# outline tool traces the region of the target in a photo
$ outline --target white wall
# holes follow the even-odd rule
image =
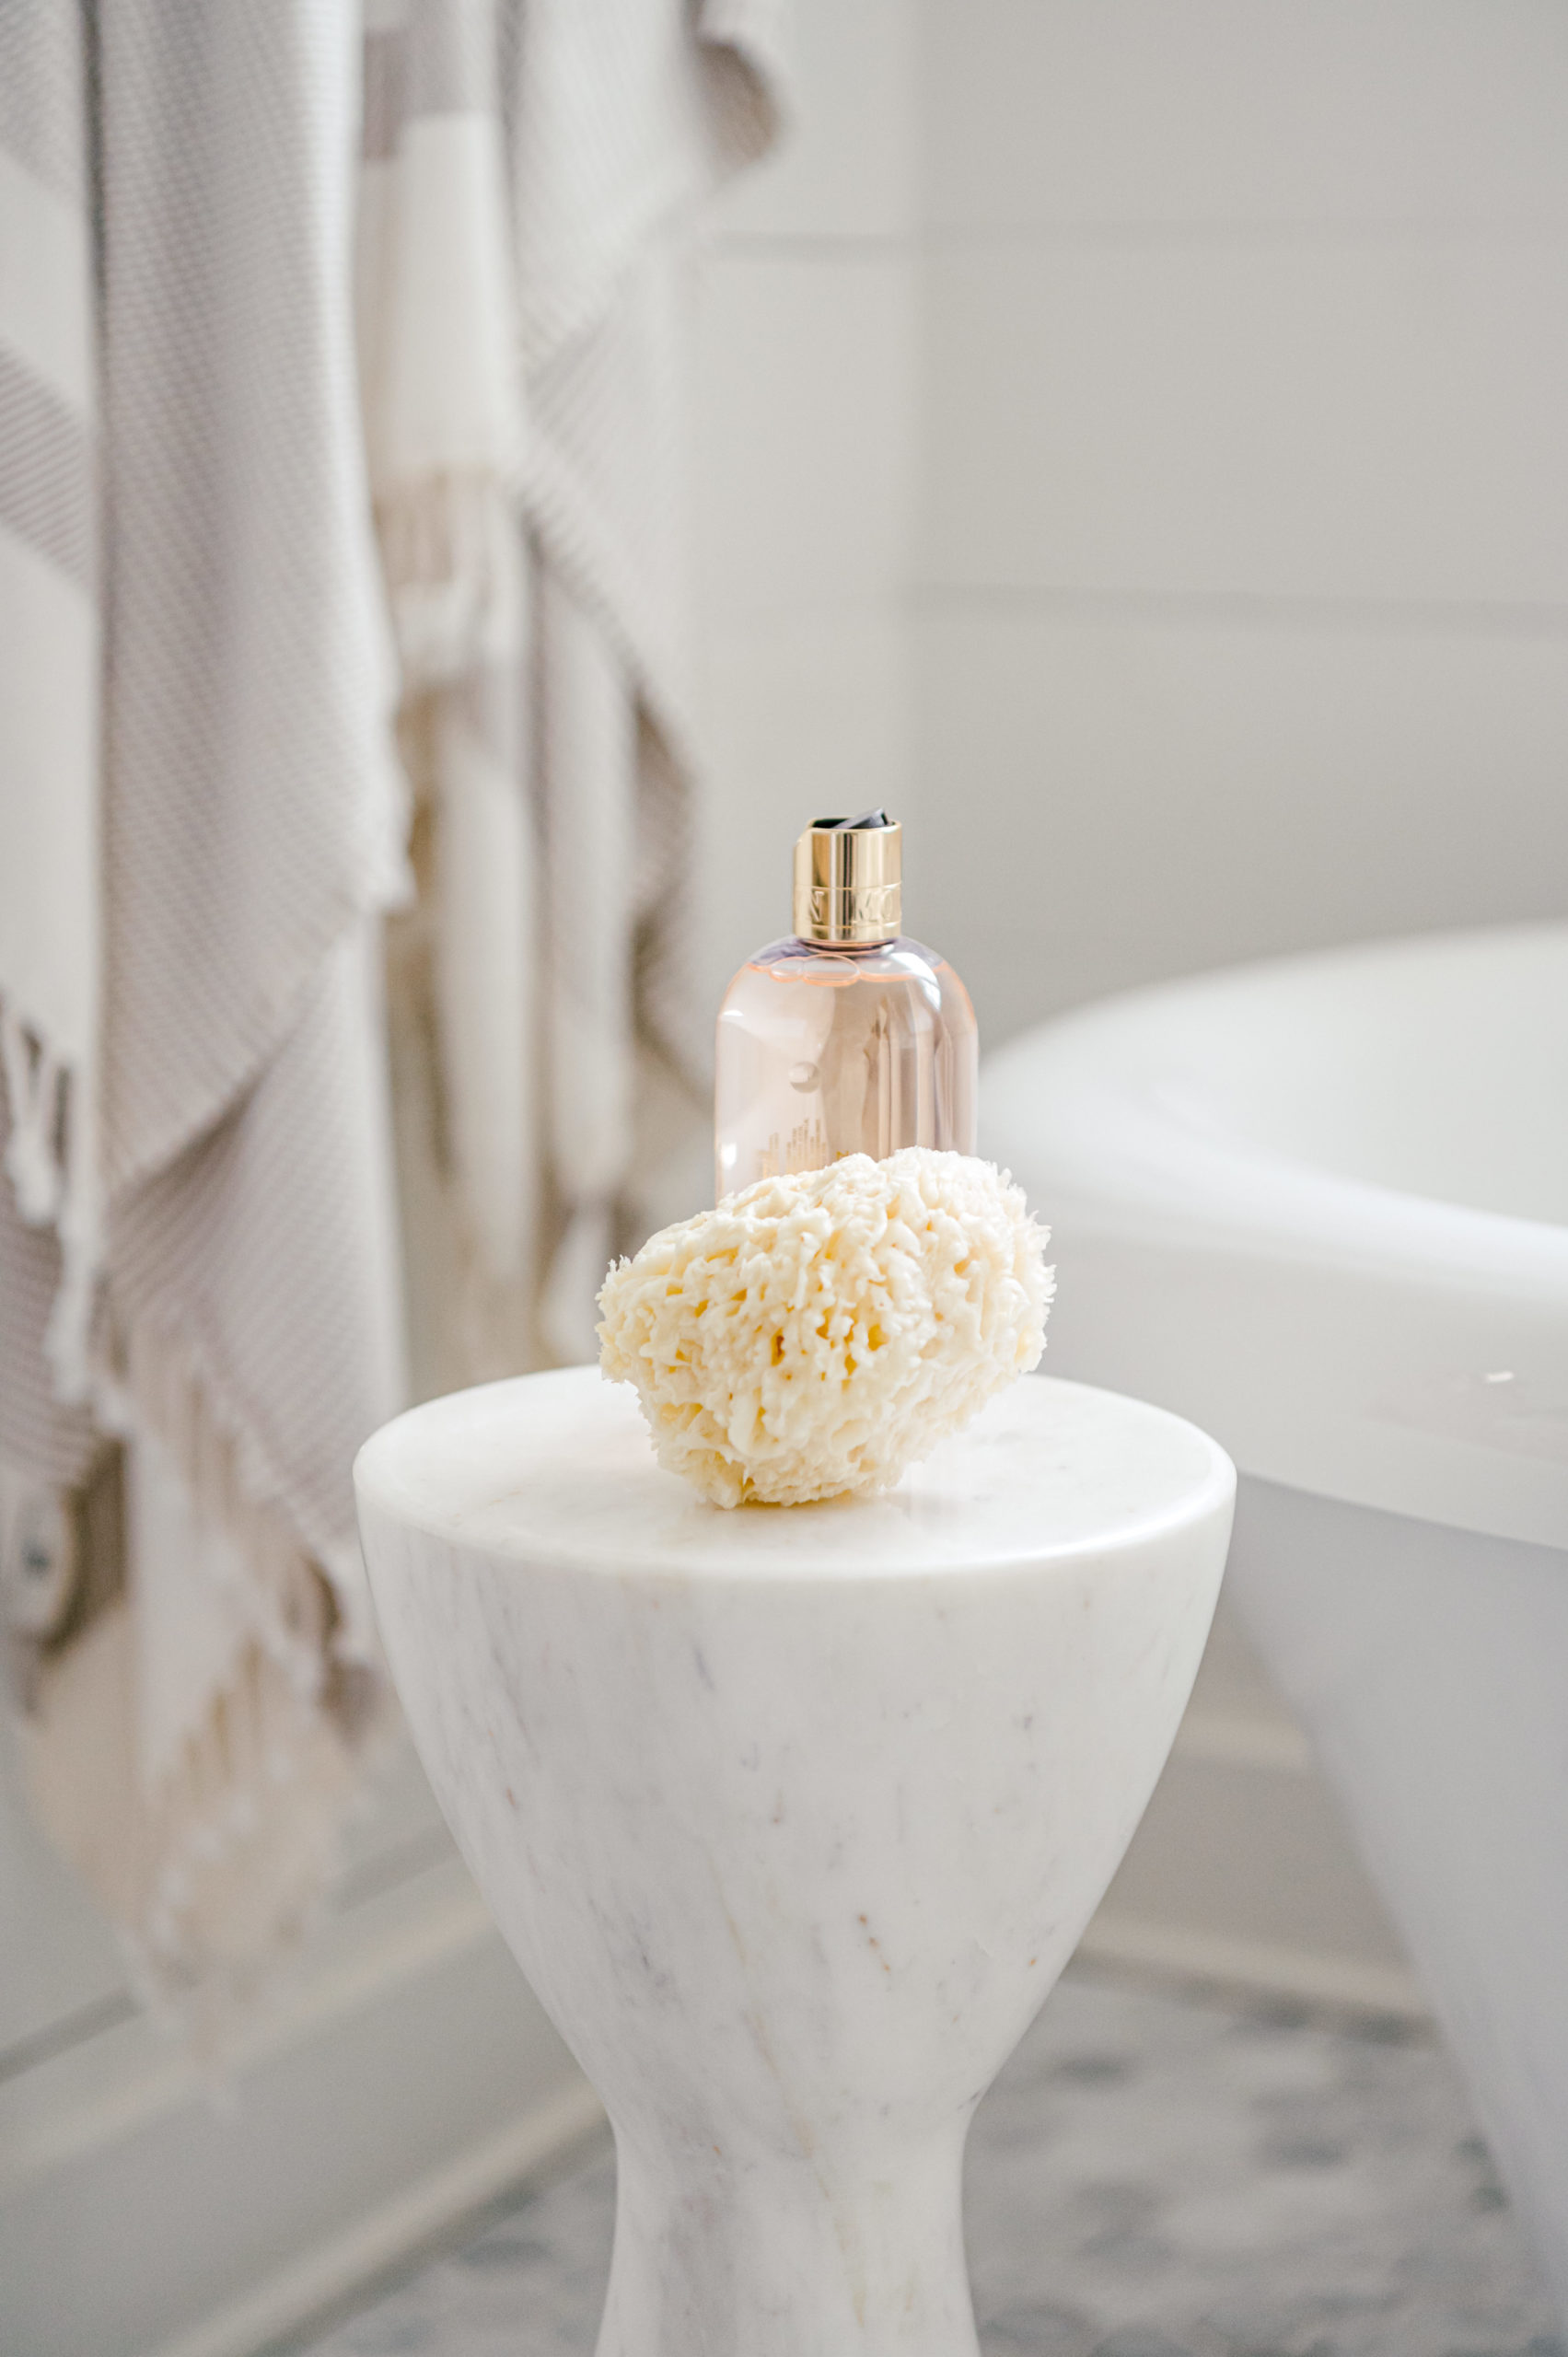
[[[792,842],[813,815],[907,800],[912,717],[905,604],[915,491],[917,223],[916,17],[909,0],[807,0],[798,12],[796,124],[782,151],[726,200],[701,273],[697,395],[698,597],[703,663],[702,702],[711,779],[704,820],[703,987],[715,1007],[732,971],[754,947],[788,931]]]
[[[885,799],[905,818],[910,928],[948,951],[970,982],[986,1039],[1103,991],[1220,962],[1370,935],[1550,912],[1568,903],[1568,25],[1557,0],[803,0],[798,134],[726,204],[701,280],[698,472],[703,711],[711,767],[701,967],[713,998],[745,951],[785,925],[789,842],[815,810]]]
[[[912,866],[942,837],[930,923],[971,983],[985,1038],[1107,989],[1219,962],[1374,934],[1562,911],[1568,887],[1568,11],[1546,0],[924,0],[921,501],[911,605],[915,707]]]

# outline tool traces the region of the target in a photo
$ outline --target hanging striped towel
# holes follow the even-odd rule
[[[428,889],[439,1080],[425,1091],[455,1178],[468,1238],[441,1262],[510,1291],[511,1319],[474,1316],[471,1284],[447,1289],[468,1309],[468,1336],[431,1352],[447,1382],[498,1371],[506,1355],[592,1356],[595,1293],[628,1224],[645,1145],[638,1111],[649,1087],[701,1104],[708,1026],[687,1003],[682,950],[691,927],[691,731],[686,711],[683,525],[687,262],[703,201],[725,175],[765,151],[777,126],[781,39],[772,0],[377,0],[367,24],[366,158],[360,267],[361,333],[377,516],[411,703],[423,702],[435,840]]]
[[[249,1992],[315,1903],[384,1701],[354,1534],[349,1468],[356,1443],[398,1403],[402,1382],[377,976],[377,912],[401,888],[401,797],[388,737],[391,676],[370,530],[349,305],[360,84],[357,25],[309,0],[214,0],[195,15],[179,0],[11,0],[0,26],[0,599],[33,616],[32,661],[6,667],[0,748],[23,789],[0,800],[0,946],[8,1176],[0,1202],[0,1527],[16,1651],[30,1703],[25,1747],[40,1812],[120,1923],[145,1986],[209,2031]]]
[[[434,1043],[436,1070],[425,1073],[425,1155],[405,1155],[412,1287],[416,1314],[432,1301],[447,1331],[446,1387],[504,1371],[532,1357],[528,1293],[535,1244],[535,853],[527,795],[522,694],[527,628],[523,552],[512,493],[522,445],[521,385],[498,75],[500,32],[494,0],[369,0],[365,27],[366,103],[356,296],[366,437],[379,538],[401,668],[405,748],[424,818],[416,846],[423,905],[401,928],[392,966],[397,1050],[405,1069]],[[445,1219],[424,1216],[420,1175]]]
[[[86,1317],[99,1248],[101,1211],[97,1128],[99,988],[100,820],[99,788],[99,594],[96,350],[87,174],[84,41],[78,9],[21,0],[0,15],[0,642],[6,653],[0,707],[0,1076],[4,1083],[10,1202],[2,1216],[41,1231],[23,1248],[6,1305],[52,1362],[55,1379],[30,1408],[29,1447],[52,1476],[74,1480],[93,1447],[89,1419],[55,1411],[55,1393],[78,1402],[86,1391]]]

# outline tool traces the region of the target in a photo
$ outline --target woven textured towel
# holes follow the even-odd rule
[[[493,1374],[531,1355],[528,1303],[535,1246],[535,856],[524,772],[525,558],[511,493],[521,449],[520,374],[498,81],[500,33],[492,0],[371,0],[365,29],[366,105],[356,288],[360,359],[372,485],[402,671],[405,749],[424,805],[417,845],[421,904],[398,929],[391,966],[405,1133],[405,1192],[412,1214],[411,1293],[421,1337],[433,1319],[444,1329],[445,1352],[420,1352],[424,1376],[444,1387]],[[424,1083],[424,1100],[411,1122],[409,1073]],[[420,1178],[444,1216],[427,1215]]]
[[[426,1092],[465,1233],[448,1255],[445,1333],[427,1355],[446,1382],[489,1374],[534,1353],[572,1360],[594,1354],[594,1295],[622,1234],[644,1143],[637,1132],[638,1067],[700,1103],[708,1024],[686,1003],[680,946],[690,928],[691,732],[686,714],[682,464],[688,255],[702,198],[773,137],[779,84],[778,0],[377,0],[368,17],[361,341],[377,516],[433,826],[424,888],[439,1075]]]
[[[0,1210],[0,1434],[7,1577],[29,1701],[28,1758],[44,1817],[111,1907],[152,1988],[215,2014],[298,1925],[317,1892],[382,1693],[361,1590],[348,1473],[354,1446],[399,1402],[401,1379],[377,988],[377,912],[401,886],[401,803],[388,736],[392,685],[370,528],[349,304],[361,66],[356,23],[309,0],[13,0],[0,18],[0,623],[29,661],[6,665],[0,749],[21,790],[0,802],[0,948],[9,1180]],[[90,211],[84,158],[96,150],[98,208]]]
[[[0,1342],[17,1318],[31,1336],[30,1363],[48,1340],[61,1385],[27,1385],[9,1414],[24,1420],[30,1457],[60,1480],[77,1478],[93,1446],[87,1419],[54,1411],[54,1388],[82,1395],[88,1288],[99,1254],[101,1202],[97,1137],[100,841],[99,783],[99,598],[96,361],[87,206],[84,43],[77,10],[20,0],[0,15],[0,644],[6,650],[0,721],[0,1067],[8,1112],[6,1157],[9,1199],[1,1213],[13,1281],[0,1296]],[[18,1351],[0,1353],[0,1387],[16,1383]],[[18,1213],[43,1231],[23,1244],[15,1238]]]

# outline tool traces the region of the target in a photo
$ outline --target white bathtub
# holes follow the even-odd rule
[[[1483,2124],[1568,2316],[1568,926],[1521,928],[1390,944],[1246,969],[1119,999],[1042,1028],[991,1059],[982,1079],[982,1148],[1010,1166],[1054,1228],[1060,1292],[1051,1328],[1051,1371],[1140,1393],[1209,1427],[1244,1472],[1230,1580],[1251,1631],[1312,1736],[1470,2084]]]

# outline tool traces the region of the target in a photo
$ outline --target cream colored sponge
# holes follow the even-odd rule
[[[1022,1192],[990,1164],[952,1153],[911,1147],[881,1162],[855,1154],[819,1170],[764,1178],[697,1216],[665,1229],[611,1270],[599,1295],[603,1370],[636,1387],[659,1460],[718,1504],[795,1504],[886,1486],[1040,1357],[1053,1280],[1042,1259],[1048,1233],[1029,1217]]]

